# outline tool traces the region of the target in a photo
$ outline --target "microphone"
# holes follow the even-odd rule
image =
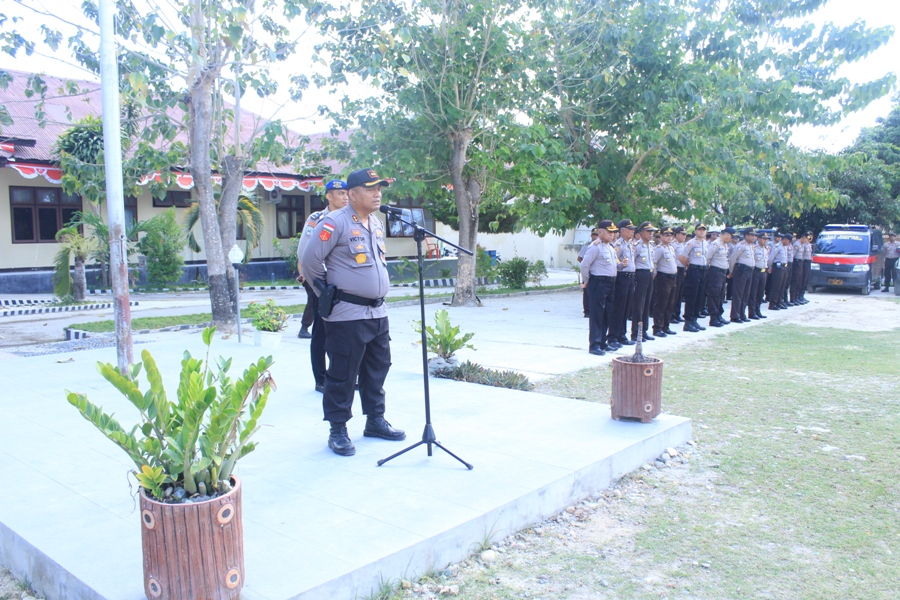
[[[380,205],[379,211],[383,213],[388,215],[401,216],[404,214],[403,209],[398,208],[385,205]]]

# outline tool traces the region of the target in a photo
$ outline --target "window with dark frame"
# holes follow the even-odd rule
[[[153,207],[171,207],[186,208],[192,206],[191,191],[179,191],[169,190],[163,199],[153,197]]]
[[[295,236],[302,231],[305,222],[306,212],[305,203],[306,199],[306,195],[282,195],[282,200],[276,206],[276,236],[280,239],[288,239]],[[311,196],[311,204],[314,199],[320,198],[317,196]]]
[[[401,208],[404,212],[403,218],[408,221],[414,222],[421,227],[434,232],[434,219],[430,212],[422,206],[421,200],[417,200],[410,198],[406,198],[398,201],[394,204],[397,208]],[[389,220],[388,225],[388,238],[413,237],[413,228],[410,226],[395,220]]]
[[[82,208],[82,202],[79,196],[67,194],[58,188],[46,188],[10,186],[10,199],[13,243],[56,243],[56,235]]]

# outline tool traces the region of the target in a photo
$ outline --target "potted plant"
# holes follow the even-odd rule
[[[282,336],[282,332],[286,327],[286,323],[289,317],[281,307],[276,306],[273,299],[268,299],[266,303],[262,304],[251,302],[248,309],[255,330],[254,337],[254,345],[273,349],[279,346]]]
[[[461,335],[460,327],[451,325],[448,312],[445,308],[435,312],[435,327],[426,326],[426,336],[427,350],[437,356],[428,359],[429,372],[433,374],[435,370],[454,366],[458,360],[454,355],[456,351],[465,348],[475,350],[474,346],[468,343],[475,334],[471,332]],[[417,333],[421,333],[421,322],[414,320],[413,327]]]
[[[269,369],[273,362],[272,356],[262,358],[245,369],[242,376],[234,380],[227,374],[232,361],[220,357],[214,370],[210,368],[209,353],[215,327],[203,330],[206,360],[199,360],[185,352],[175,399],[170,401],[163,386],[161,373],[148,349],[142,352],[143,361],[132,365],[126,374],[109,363],[97,363],[98,371],[138,409],[141,421],[128,430],[84,395],[68,391],[67,400],[90,422],[127,453],[137,468],[132,472],[139,485],[145,592],[150,600],[204,600],[208,598],[239,599],[244,579],[244,565],[241,510],[241,481],[232,474],[237,461],[255,448],[256,443],[250,441],[274,384]],[[137,381],[143,369],[149,388],[142,392]]]

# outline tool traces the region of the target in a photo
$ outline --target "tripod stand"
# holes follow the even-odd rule
[[[456,245],[417,225],[400,217],[401,210],[386,206],[382,206],[380,210],[388,215],[388,219],[397,221],[413,228],[414,232],[413,236],[417,246],[418,270],[419,298],[421,321],[421,333],[425,410],[426,424],[420,441],[386,458],[377,461],[377,465],[381,466],[385,463],[421,445],[427,445],[427,455],[432,457],[432,446],[436,446],[463,464],[470,470],[474,468],[472,464],[468,463],[445,447],[437,441],[431,420],[431,415],[427,353],[423,273],[424,267],[422,248],[422,243],[427,236],[437,239],[471,256],[472,252]]]

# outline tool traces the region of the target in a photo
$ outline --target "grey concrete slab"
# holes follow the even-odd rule
[[[422,446],[378,468],[375,462],[420,438],[424,422],[420,350],[409,322],[419,316],[417,306],[391,310],[393,368],[386,384],[389,421],[408,432],[408,442],[400,443],[361,437],[365,419],[355,418],[348,424],[358,455],[348,458],[335,456],[325,446],[328,427],[321,419],[321,396],[312,390],[307,341],[285,336],[272,371],[277,383],[258,434],[259,448],[240,463],[237,474],[243,479],[246,568],[245,598],[275,600],[366,596],[383,579],[412,576],[462,559],[476,542],[514,532],[598,491],[669,446],[691,439],[689,420],[664,414],[649,424],[610,421],[607,405],[442,380],[431,380],[433,419],[438,439],[476,467],[471,472],[436,447],[430,458]],[[115,360],[113,348],[0,361],[0,385],[16,382],[17,394],[0,396],[0,445],[0,479],[17,482],[17,493],[0,501],[0,560],[50,598],[103,598],[109,600],[135,600],[143,597],[139,522],[125,477],[129,461],[65,401],[65,389],[84,392],[128,426],[137,413],[93,368],[96,360]],[[483,364],[520,364],[544,376],[602,363],[573,338],[586,338],[578,293],[492,301],[480,309],[452,309],[450,317],[466,331],[477,331],[471,358]],[[150,349],[159,364],[172,395],[183,349],[202,354],[199,331],[146,336],[151,343],[134,350]],[[236,369],[261,355],[248,340],[215,339],[212,356],[233,356]]]

